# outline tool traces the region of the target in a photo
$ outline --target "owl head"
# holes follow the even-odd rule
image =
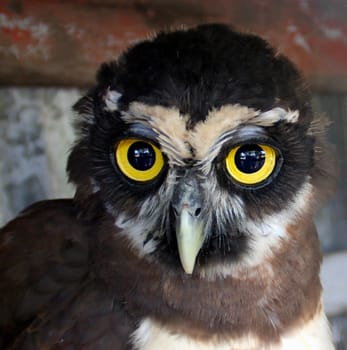
[[[257,36],[240,33],[224,25],[203,25],[191,29],[166,32],[161,32],[151,39],[138,43],[120,56],[117,60],[102,65],[97,75],[97,85],[74,106],[79,115],[77,126],[79,138],[71,153],[68,164],[69,179],[77,186],[75,200],[81,209],[81,215],[92,220],[111,219],[115,228],[114,235],[120,236],[137,255],[150,261],[159,262],[173,270],[210,278],[231,273],[239,267],[250,267],[260,264],[283,242],[290,240],[291,230],[298,230],[312,219],[313,211],[324,196],[331,178],[330,151],[323,139],[326,122],[313,114],[306,86],[294,65]]]

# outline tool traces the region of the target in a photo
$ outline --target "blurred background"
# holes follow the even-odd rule
[[[253,32],[265,38],[281,52],[290,57],[304,73],[312,91],[312,102],[316,113],[327,114],[333,122],[328,136],[335,145],[340,172],[338,190],[327,207],[318,213],[316,220],[325,256],[322,272],[322,277],[325,290],[325,307],[333,325],[333,332],[338,350],[347,349],[347,120],[347,0],[200,0],[74,0],[69,1],[47,0],[0,0],[0,226],[15,216],[18,212],[31,203],[42,199],[73,196],[74,189],[67,182],[65,171],[66,158],[75,136],[72,126],[74,117],[71,107],[94,81],[95,71],[101,62],[114,59],[124,49],[158,30],[209,22],[220,22],[232,24],[238,29]]]

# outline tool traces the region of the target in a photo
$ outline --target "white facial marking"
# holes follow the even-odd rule
[[[287,208],[277,213],[272,214],[255,221],[249,220],[244,222],[240,219],[241,228],[245,233],[251,237],[251,246],[248,254],[244,256],[242,260],[236,263],[226,263],[212,266],[208,266],[201,270],[200,276],[212,281],[219,278],[225,278],[229,276],[233,276],[241,279],[245,270],[249,271],[252,268],[263,265],[265,260],[271,257],[281,245],[281,241],[285,241],[290,239],[286,230],[289,225],[296,222],[300,216],[310,210],[312,203],[312,186],[308,178],[307,181],[298,192],[293,201],[289,204]],[[267,272],[271,274],[272,270]]]
[[[135,218],[133,213],[111,213],[115,220],[115,224],[120,230],[120,234],[127,238],[131,247],[138,253],[140,257],[148,256],[150,254],[157,248],[158,242],[158,238],[161,238],[166,232],[169,216],[171,200],[175,186],[175,181],[177,176],[174,170],[169,171],[165,182],[158,190],[156,194],[145,199],[139,208],[139,212]],[[148,235],[151,235],[152,239],[147,239]]]
[[[104,101],[106,106],[105,109],[106,111],[113,112],[117,110],[118,110],[118,103],[119,99],[123,96],[120,93],[114,90],[110,90],[110,88],[108,88],[105,96],[104,97]]]
[[[197,162],[197,165],[205,176],[210,176],[209,174],[211,170],[213,165],[213,161],[219,154],[224,143],[229,141],[233,139],[236,130],[231,130],[219,136],[218,138],[210,148],[207,153],[205,157],[201,160]],[[252,125],[243,126],[237,129],[237,138],[239,139],[243,138],[244,139],[255,137],[253,136],[264,133],[262,128],[258,126]],[[201,149],[201,144],[200,147]]]
[[[291,123],[295,123],[298,121],[299,115],[299,111],[297,110],[293,111],[289,110],[287,111],[280,107],[277,107],[273,109],[265,112],[264,112],[259,115],[259,119],[261,119],[263,127],[264,126],[270,126],[276,123],[276,122],[283,121]]]
[[[225,218],[233,219],[233,221],[242,221],[245,216],[244,203],[242,199],[235,194],[231,194],[225,190],[221,190],[217,181],[217,177],[215,173],[211,173],[207,178],[202,184],[203,188],[205,189],[206,203],[208,207],[208,212],[211,214],[214,214],[217,227],[215,228],[210,227],[212,216],[211,215],[211,219],[207,221],[206,228],[209,231],[225,232],[225,226],[219,226],[225,224]]]
[[[178,108],[168,108],[160,106],[149,106],[142,103],[133,102],[130,106],[128,111],[122,113],[122,119],[128,123],[141,123],[149,127],[158,134],[159,142],[164,153],[168,156],[170,165],[184,165],[184,160],[192,157],[191,149],[194,149],[194,157],[196,161],[207,164],[216,157],[223,143],[219,139],[229,133],[231,134],[237,130],[244,128],[245,136],[247,132],[251,132],[253,128],[269,127],[280,121],[294,123],[298,121],[299,111],[292,111],[277,107],[271,110],[262,113],[254,109],[236,104],[222,106],[221,108],[210,111],[205,121],[199,123],[191,130],[187,130],[187,122],[189,117],[180,114]]]
[[[227,105],[215,110],[210,111],[205,121],[197,124],[193,132],[192,133],[190,143],[196,151],[196,159],[201,160],[208,157],[215,143],[219,137],[227,132],[236,130],[240,125],[257,116],[259,112],[253,109],[244,106],[236,105]]]
[[[217,140],[223,135],[244,127],[249,128],[244,131],[251,131],[250,127],[269,127],[281,121],[292,123],[298,122],[299,111],[292,111],[277,107],[271,110],[262,113],[259,111],[243,106],[237,104],[235,105],[226,105],[218,109],[213,109],[208,115],[205,121],[197,124],[195,128],[192,132],[188,141],[196,151],[196,158],[201,161],[207,157],[209,157],[211,151],[217,152],[219,149],[214,150],[214,146]]]
[[[191,152],[187,143],[188,135],[186,128],[187,116],[182,116],[176,108],[167,108],[160,106],[150,106],[140,103],[135,102],[130,104],[129,111],[122,113],[122,119],[128,123],[140,123],[152,129],[156,133],[158,134],[158,138],[162,151],[165,153],[169,160],[169,164],[173,166],[175,165],[180,166],[184,165],[183,159],[191,157]]]
[[[148,227],[147,221],[129,218],[123,214],[119,214],[115,222],[115,226],[117,226],[120,230],[120,234],[127,238],[132,249],[133,249],[138,253],[140,257],[148,256],[150,254],[155,250],[157,246],[157,242],[153,240],[149,240],[145,245],[144,243],[148,234],[151,232],[151,227]]]

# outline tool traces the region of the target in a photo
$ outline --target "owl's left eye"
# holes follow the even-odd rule
[[[230,175],[234,180],[242,185],[250,186],[262,183],[269,178],[275,169],[277,160],[277,151],[271,146],[260,144],[245,144],[233,148],[226,157],[226,168]]]
[[[159,175],[164,166],[164,159],[160,149],[150,142],[134,138],[122,139],[115,147],[115,156],[117,165],[123,174],[132,180],[139,182],[145,182],[153,180]]]

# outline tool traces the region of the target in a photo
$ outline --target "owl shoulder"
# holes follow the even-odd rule
[[[0,349],[8,342],[34,321],[38,314],[44,315],[52,305],[62,304],[73,295],[75,295],[88,274],[89,249],[88,236],[88,226],[78,219],[78,211],[71,199],[38,202],[26,209],[17,217],[0,230],[0,335]]]

